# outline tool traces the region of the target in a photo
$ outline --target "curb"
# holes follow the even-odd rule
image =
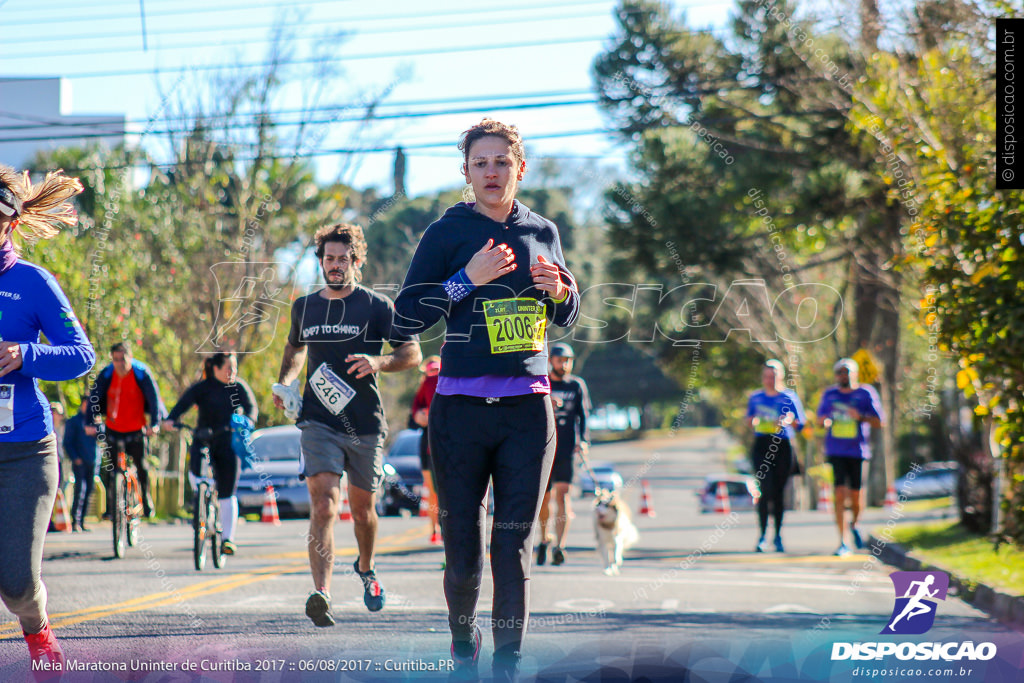
[[[957,597],[1001,622],[1019,630],[1024,630],[1024,597],[1005,594],[987,586],[956,575],[941,567],[928,564],[910,555],[908,551],[898,544],[881,540],[871,534],[867,543],[873,554],[876,547],[881,551],[875,555],[882,561],[904,571],[917,571],[930,569],[941,570],[949,575],[950,594]]]

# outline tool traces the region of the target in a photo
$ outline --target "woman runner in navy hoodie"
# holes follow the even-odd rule
[[[444,317],[447,327],[439,380],[429,415],[429,435],[446,557],[444,583],[457,677],[475,678],[481,638],[476,612],[483,569],[486,515],[485,498],[489,479],[494,486],[494,518],[491,537],[491,565],[494,587],[492,628],[495,650],[492,668],[496,680],[516,680],[528,617],[528,581],[532,556],[532,534],[554,455],[554,424],[547,371],[546,332],[548,324],[573,325],[579,313],[579,292],[574,278],[565,265],[556,226],[514,199],[526,167],[522,140],[516,128],[487,118],[462,134],[459,147],[464,156],[463,173],[477,201],[453,206],[424,232],[395,305],[400,327],[409,334],[424,332]]]
[[[18,618],[33,661],[52,667],[34,670],[38,678],[45,678],[62,666],[65,658],[49,625],[46,609],[46,590],[40,578],[43,543],[58,487],[58,454],[50,407],[38,384],[39,380],[60,381],[80,377],[90,370],[95,360],[95,352],[57,282],[49,272],[20,258],[12,237],[15,231],[28,241],[55,236],[63,226],[74,226],[78,219],[69,201],[83,189],[79,181],[55,171],[38,184],[6,167],[0,166],[0,338],[0,519],[0,599]],[[41,333],[45,335],[49,344],[40,343]]]

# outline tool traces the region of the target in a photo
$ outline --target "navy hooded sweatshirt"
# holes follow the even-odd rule
[[[574,324],[579,314],[580,295],[575,279],[566,267],[557,229],[554,223],[516,201],[505,223],[495,221],[461,202],[449,208],[441,218],[429,226],[420,240],[401,291],[394,302],[397,316],[395,327],[410,335],[423,333],[445,316],[447,326],[446,339],[441,351],[441,376],[458,377],[547,375],[547,349],[492,353],[483,306],[484,301],[514,298],[534,299],[545,305],[545,316],[552,323],[564,327]],[[466,298],[455,303],[447,293],[444,283],[466,266],[490,238],[495,245],[505,244],[514,252],[517,269],[472,290]],[[558,267],[563,282],[568,288],[568,298],[556,304],[546,292],[536,288],[530,275],[530,265],[537,262],[539,254]]]

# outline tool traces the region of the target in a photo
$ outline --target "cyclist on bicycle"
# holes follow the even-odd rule
[[[118,342],[110,348],[112,362],[99,373],[89,398],[90,422],[97,423],[102,415],[106,416],[106,430],[98,439],[105,454],[100,474],[107,491],[107,513],[113,509],[113,488],[110,484],[113,471],[112,450],[118,440],[124,440],[126,453],[134,461],[141,490],[144,515],[150,518],[153,514],[152,500],[149,491],[148,471],[145,464],[146,442],[140,436],[149,437],[156,433],[160,421],[166,413],[155,379],[147,366],[134,358],[128,345]],[[86,428],[88,436],[96,436],[98,431],[94,423]]]
[[[163,423],[164,429],[174,429],[179,418],[194,405],[198,407],[196,431],[190,454],[190,473],[195,477],[201,476],[203,446],[208,444],[211,463],[219,499],[224,541],[222,545],[222,552],[227,555],[235,555],[236,547],[233,538],[238,516],[237,485],[240,471],[239,460],[232,448],[231,435],[232,415],[239,411],[255,423],[258,412],[257,402],[249,385],[237,377],[237,359],[234,353],[218,352],[206,359],[204,365],[204,378],[187,389]],[[202,430],[209,430],[210,435],[207,440],[200,437]]]

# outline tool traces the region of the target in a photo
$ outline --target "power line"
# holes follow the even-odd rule
[[[284,153],[262,153],[257,156],[229,156],[224,163],[233,163],[263,159],[269,160],[282,159],[290,159],[294,160],[328,156],[387,153],[393,153],[400,145],[404,151],[442,148],[447,147],[454,149],[456,140],[450,139],[442,142],[433,142],[353,148],[340,148],[302,152]],[[143,169],[156,167],[161,168],[180,167],[209,164],[208,158],[203,160],[181,161],[163,163],[157,162],[139,162],[128,164],[113,164],[97,166],[87,166],[63,169],[69,173],[104,169],[113,170],[135,168]],[[616,132],[598,129],[570,131],[531,135],[527,141],[547,139],[603,135]]]
[[[214,48],[246,47],[251,45],[273,43],[279,39],[272,35],[266,37],[229,41],[218,40],[212,43],[208,41],[190,42],[157,46],[160,51],[205,49]],[[452,30],[479,25],[472,23],[465,23],[444,26],[422,27],[404,27],[352,32],[344,34],[343,38],[353,38],[372,35],[439,30]],[[0,54],[0,59],[13,60],[51,58],[91,54],[94,48],[82,47],[71,50],[32,53],[20,52],[9,54]],[[502,24],[525,23],[571,19],[596,18],[601,15],[587,14],[575,14],[556,17],[534,18],[523,18],[503,20]],[[117,47],[104,46],[103,51],[104,56],[129,53],[146,52],[145,46],[126,45]],[[324,35],[309,35],[288,39],[287,45],[301,42],[322,40]],[[151,37],[159,37],[160,34],[151,34]],[[136,36],[138,32],[132,32],[131,36]]]
[[[390,114],[376,114],[281,122],[277,121],[254,121],[227,125],[216,129],[220,131],[233,130],[242,130],[259,127],[276,128],[319,125],[369,120],[375,121],[409,119],[486,112],[500,110],[508,111],[598,104],[596,99],[581,101],[569,101],[483,107],[471,107],[424,112],[410,112]],[[14,137],[0,138],[0,143],[27,142],[104,138],[122,135],[119,130],[111,132],[95,132],[71,133],[64,135],[49,135],[33,137]],[[149,130],[149,135],[190,134],[195,131],[193,127]],[[101,127],[116,122],[94,122],[83,126]],[[125,131],[123,135],[133,135],[131,131]]]
[[[200,14],[283,9],[281,2],[277,2],[269,4],[260,4],[244,3],[234,6],[215,6],[203,5],[193,8],[185,8],[147,13],[149,17],[165,17]],[[32,15],[40,18],[25,20],[16,20],[11,23],[17,26],[40,25],[51,25],[60,21],[66,21],[78,24],[86,22],[127,20],[131,20],[135,18],[134,10],[129,10],[127,14],[69,16],[62,13],[61,19],[57,20],[51,17],[40,17],[38,10],[32,10]],[[304,0],[302,5],[336,4],[345,0]]]
[[[264,31],[271,29],[310,27],[310,21],[296,21],[294,22],[279,22],[269,25],[265,23],[227,26],[204,26],[148,32],[151,39],[174,35],[191,35],[203,33],[220,33],[242,31]],[[479,26],[479,22],[475,21],[427,26],[420,24],[403,27],[394,27],[371,29],[352,28],[353,21],[348,18],[318,22],[315,28],[322,29],[337,25],[350,28],[352,36],[372,35],[423,30],[439,30]],[[3,45],[26,44],[33,44],[90,40],[108,40],[116,38],[135,38],[137,31],[122,31],[104,34],[47,36],[36,38],[32,37],[4,39]],[[552,16],[536,16],[502,19],[502,24],[544,21],[578,18],[599,18],[608,14],[590,11]],[[608,4],[605,2],[586,2],[581,5]],[[433,18],[438,15],[429,15],[421,18]],[[538,6],[550,9],[552,6]],[[559,10],[567,6],[561,5]]]
[[[198,124],[223,131],[245,130],[258,127],[275,128],[322,125],[363,121],[402,120],[485,112],[511,111],[578,106],[590,106],[600,104],[601,100],[588,93],[583,93],[589,99],[579,99],[507,104],[498,102],[438,110],[383,113],[377,111],[367,114],[337,115],[319,119],[303,118],[283,121],[278,118],[282,112],[254,112],[251,120],[237,120],[229,115],[206,118],[178,117],[164,122],[177,121],[190,124],[179,128],[170,127],[160,130],[147,130],[149,134],[159,135],[192,134]],[[71,133],[63,135],[48,134],[41,136],[0,138],[0,143],[89,139],[136,134],[131,131],[115,131]],[[27,125],[0,127],[0,131],[27,131],[42,128],[95,128],[123,122],[60,122],[48,123],[37,120],[36,125]],[[724,92],[759,90],[759,85],[743,85],[733,82],[726,85],[707,84],[700,90],[691,90],[687,95],[712,95]],[[322,109],[290,110],[304,115],[326,113],[335,109]],[[770,113],[762,116],[748,116],[747,119],[758,120],[797,114]],[[0,116],[25,119],[30,117],[0,112]],[[800,113],[815,115],[828,112],[810,110]],[[342,112],[363,107],[346,106],[339,108]],[[223,125],[216,124],[222,119]],[[131,121],[138,124],[144,121]]]
[[[216,64],[184,66],[159,69],[129,69],[63,74],[65,78],[82,79],[145,75],[158,71],[165,74],[192,71],[213,71],[225,68],[246,69],[286,65],[291,66],[306,64],[374,59],[413,57],[440,54],[450,54],[470,52],[552,46],[557,46],[574,43],[602,42],[607,36],[556,38],[543,40],[466,46],[456,46],[419,50],[400,51],[387,53],[357,54],[325,59],[313,58],[279,61],[240,63],[234,65]],[[2,77],[0,83],[20,80],[24,78]]]
[[[429,12],[424,13],[389,15],[370,15],[347,17],[348,21],[359,22],[392,21],[398,19],[425,19],[441,16],[461,16],[477,14],[512,13],[520,11],[529,11],[590,5],[604,5],[614,7],[614,3],[609,0],[584,0],[580,2],[560,3],[554,6],[549,3],[540,3],[526,6],[510,7],[491,7]],[[284,9],[280,3],[259,5],[248,3],[235,6],[202,6],[192,9],[179,9],[147,13],[149,17],[189,16],[201,13],[217,13]],[[98,21],[129,20],[134,18],[134,13],[122,15],[76,16],[66,17],[65,20],[77,23]],[[337,4],[339,0],[303,0],[294,10],[310,5]],[[18,21],[17,26],[45,24],[51,25],[56,22],[52,19],[41,18],[36,20]],[[35,17],[39,12],[34,12]]]
[[[574,97],[593,97],[592,90],[563,90],[513,95],[488,95],[382,102],[375,104],[375,108],[383,118],[385,113],[379,111],[403,106],[409,107],[471,103],[485,109],[501,109],[514,107],[526,100]],[[282,123],[278,117],[285,115],[309,115],[339,113],[354,109],[360,109],[369,105],[349,103],[317,107],[275,110],[271,112],[259,111],[250,111],[202,116],[187,115],[183,116],[167,116],[160,118],[164,123],[179,122],[191,123],[200,117],[205,124],[213,124],[219,121],[229,122],[236,120],[274,116],[275,122]],[[26,124],[0,126],[0,131],[26,131],[57,127],[64,128],[86,128],[103,122],[73,121],[64,121],[0,110],[0,117],[33,122]],[[125,119],[125,125],[153,123],[151,118],[139,119]],[[420,112],[411,116],[422,116]],[[331,121],[343,120],[335,117]],[[352,120],[363,120],[363,116]],[[547,104],[539,101],[537,105]],[[575,100],[565,104],[574,104]],[[392,114],[389,118],[398,118]]]
[[[263,159],[289,159],[294,160],[333,156],[387,153],[393,153],[399,145],[405,152],[428,149],[451,148],[456,144],[450,139],[440,142],[406,143],[396,143],[360,148],[350,147],[308,151],[280,152],[262,152],[257,156],[232,155],[225,159],[225,163],[233,163]],[[138,162],[130,164],[116,164],[65,169],[69,172],[104,169],[148,168],[157,167],[165,168],[204,164],[209,163],[209,159],[168,162]],[[808,110],[799,112],[787,112],[764,116],[745,116],[702,120],[702,124],[709,124],[778,118],[801,118],[834,114],[834,110]],[[620,135],[624,131],[617,129],[594,129],[534,134],[528,136],[525,142],[529,145],[530,141],[576,137],[599,136],[609,137]],[[223,149],[253,147],[257,145],[250,143],[228,143],[216,141],[210,141],[216,148]],[[686,123],[674,123],[658,127],[664,129],[690,128]]]

